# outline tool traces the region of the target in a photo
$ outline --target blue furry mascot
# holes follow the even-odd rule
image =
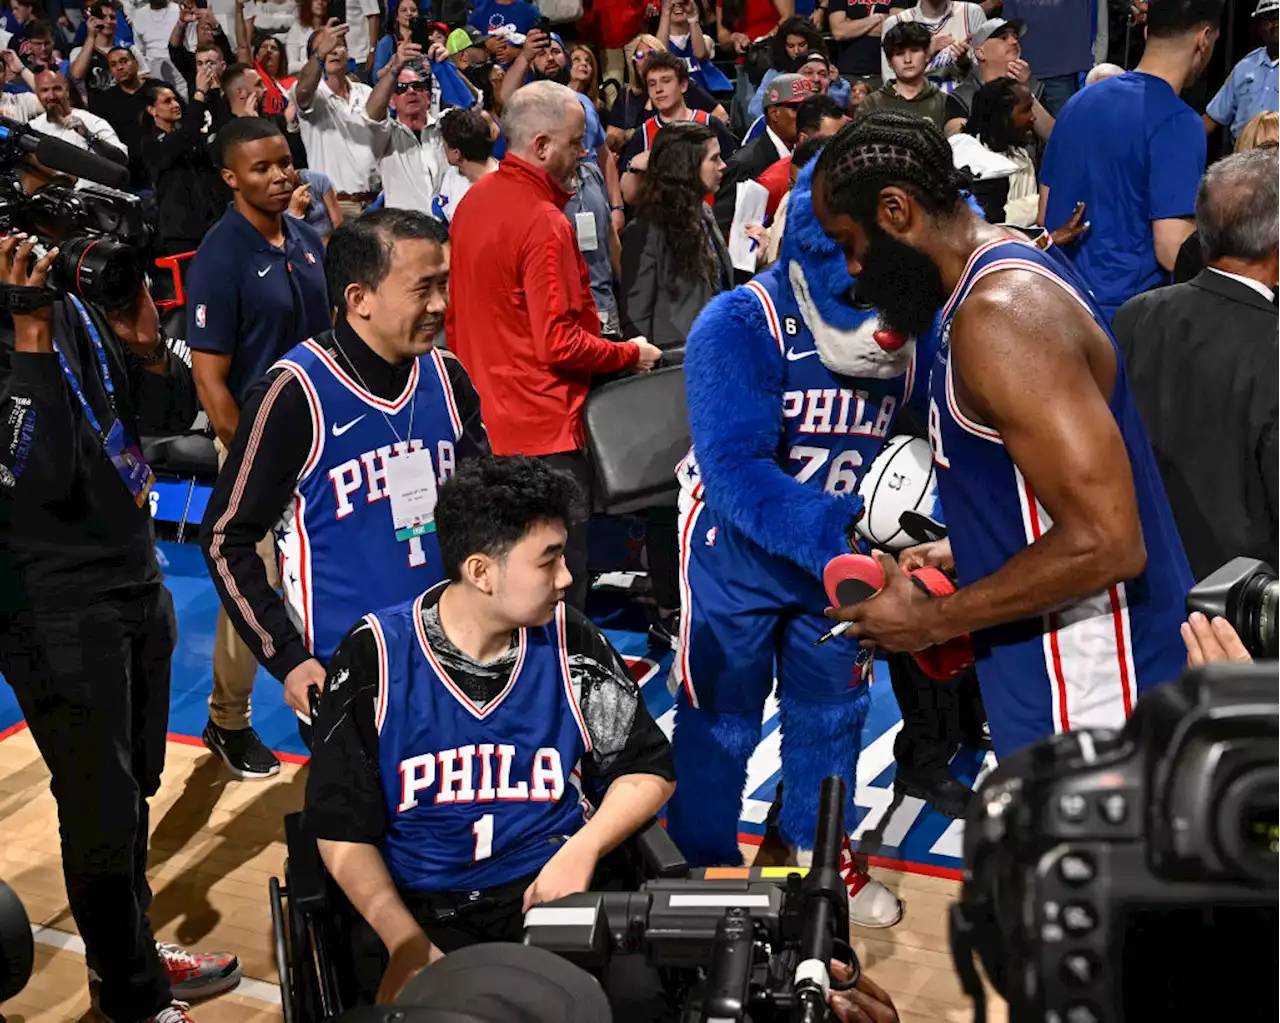
[[[811,852],[821,778],[841,773],[850,797],[845,819],[851,822],[862,727],[868,710],[871,658],[849,637],[814,646],[829,626],[821,572],[830,558],[857,548],[853,526],[862,509],[857,483],[891,433],[897,411],[911,397],[916,376],[915,341],[881,330],[875,310],[856,307],[844,255],[823,233],[813,211],[810,191],[816,159],[802,173],[791,195],[779,261],[748,284],[716,297],[699,316],[689,336],[685,366],[693,449],[679,468],[682,619],[671,684],[679,689],[674,748],[679,786],[669,808],[669,832],[692,864],[740,864],[737,832],[747,764],[761,737],[763,706],[777,678],[782,736],[783,799],[780,832],[801,863]],[[890,891],[856,869],[846,847],[844,870],[852,920],[864,926],[887,927],[901,919],[901,905]]]

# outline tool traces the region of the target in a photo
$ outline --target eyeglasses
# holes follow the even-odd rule
[[[409,81],[395,84],[395,93],[401,95],[406,93],[411,90],[415,92],[426,94],[430,92],[430,83],[423,81]]]

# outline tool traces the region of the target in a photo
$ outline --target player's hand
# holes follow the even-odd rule
[[[533,906],[558,899],[568,895],[586,891],[589,887],[598,862],[598,857],[592,848],[582,840],[580,833],[567,840],[544,866],[533,883],[525,891],[522,910],[526,912]]]
[[[325,679],[325,669],[316,658],[309,658],[290,671],[286,676],[284,682],[284,696],[287,704],[309,721],[311,714],[309,691],[312,685],[323,691]]]
[[[934,567],[948,574],[954,574],[955,568],[949,539],[943,539],[906,548],[898,555],[898,565],[902,571],[908,573],[922,567]]]
[[[655,368],[662,356],[661,350],[649,342],[643,337],[637,337],[630,339],[638,345],[639,353],[635,367],[639,372],[647,372]]]
[[[934,599],[914,584],[889,555],[877,551],[874,556],[884,572],[885,583],[876,595],[858,603],[844,607],[825,609],[826,618],[853,623],[845,634],[860,639],[863,647],[878,646],[889,652],[915,652],[952,638],[939,630],[930,612]]]
[[[42,288],[46,285],[51,266],[59,251],[55,246],[32,266],[30,258],[36,241],[35,237],[16,231],[0,237],[0,281],[14,286]],[[51,321],[53,307],[47,306],[22,315],[14,314],[15,349],[19,352],[53,354]]]
[[[1007,75],[1020,84],[1027,85],[1031,76],[1029,64],[1024,60],[1020,59],[1016,59],[1009,62],[1007,66]]]
[[[349,25],[339,23],[337,19],[330,19],[325,27],[320,30],[315,44],[314,51],[323,60],[344,40],[349,30]]]
[[[862,972],[854,990],[845,992],[830,992],[829,1004],[836,1018],[841,1023],[898,1023],[899,1018],[890,996]],[[830,968],[831,977],[845,983],[852,972],[845,964],[833,961]]]
[[[1254,663],[1236,631],[1226,619],[1218,616],[1210,620],[1200,612],[1193,612],[1181,627],[1181,634],[1188,653],[1188,667],[1196,667],[1208,664],[1228,662],[1243,663]]]
[[[1090,223],[1084,220],[1085,206],[1083,202],[1077,203],[1069,220],[1059,228],[1051,232],[1052,242],[1057,246],[1065,246],[1075,241],[1090,229]]]
[[[444,954],[429,939],[424,932],[421,931],[391,951],[388,964],[381,980],[376,997],[376,1004],[393,1004],[409,980],[425,967],[443,958]]]
[[[407,39],[397,47],[392,59],[393,70],[397,72],[413,61],[421,61],[423,57],[423,52],[420,45]]]

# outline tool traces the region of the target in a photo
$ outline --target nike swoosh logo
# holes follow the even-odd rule
[[[366,417],[363,415],[341,426],[334,424],[332,427],[332,436],[336,438],[341,436]]]
[[[787,361],[798,361],[817,354],[816,349],[801,353],[797,353],[794,349],[789,347],[785,352]]]
[[[261,278],[266,276],[271,270],[273,266],[269,266],[264,269],[257,271],[257,275]]]

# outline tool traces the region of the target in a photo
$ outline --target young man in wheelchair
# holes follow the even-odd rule
[[[572,580],[564,562],[565,533],[580,511],[575,481],[534,459],[517,456],[467,462],[439,490],[434,520],[447,580],[410,602],[368,615],[349,632],[330,663],[317,718],[304,818],[328,869],[355,911],[358,986],[388,1001],[419,968],[455,948],[481,941],[520,941],[528,907],[591,887],[601,859],[649,821],[675,789],[670,749],[620,658],[594,624],[560,600]]]

